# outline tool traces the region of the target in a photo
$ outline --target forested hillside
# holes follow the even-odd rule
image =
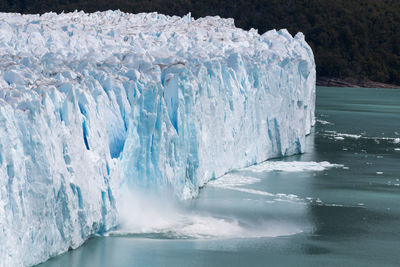
[[[171,15],[183,15],[191,12],[195,18],[208,15],[219,15],[223,17],[233,17],[237,26],[245,29],[256,28],[262,33],[273,28],[286,28],[293,34],[301,30],[314,50],[317,66],[317,73],[319,77],[327,77],[363,79],[400,85],[400,0],[285,0],[230,0],[136,0],[40,0],[33,1],[23,0],[0,0],[0,11],[5,12],[36,13],[42,13],[50,11],[59,12],[68,12],[76,10],[83,10],[87,12],[101,11],[111,9],[118,9],[122,11],[134,13],[155,11]]]

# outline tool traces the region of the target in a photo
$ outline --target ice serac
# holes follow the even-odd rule
[[[293,37],[285,30],[272,30],[260,36],[256,30],[245,31],[235,27],[233,20],[210,17],[195,20],[189,15],[182,17],[170,17],[155,13],[135,15],[109,11],[90,14],[81,13],[32,15],[0,14],[0,266],[31,265],[80,245],[91,235],[104,232],[118,224],[117,207],[121,191],[133,188],[173,194],[179,198],[192,198],[206,182],[236,168],[248,166],[274,157],[303,152],[305,138],[314,122],[315,82],[315,66],[312,52],[301,33]]]

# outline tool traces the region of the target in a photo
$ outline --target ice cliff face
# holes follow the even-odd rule
[[[245,31],[234,27],[233,20],[210,17],[195,20],[190,17],[170,17],[154,13],[133,15],[116,11],[90,14],[81,13],[32,15],[0,14],[0,266],[14,266],[35,264],[83,243],[89,236],[106,231],[118,223],[116,208],[121,188],[139,188],[171,192],[180,198],[188,198],[196,195],[200,187],[209,180],[222,175],[232,169],[247,166],[274,157],[302,152],[305,136],[309,132],[314,120],[315,66],[312,52],[300,32],[293,38],[286,30],[270,31],[260,36],[255,30]]]

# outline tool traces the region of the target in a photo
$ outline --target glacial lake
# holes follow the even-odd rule
[[[145,206],[141,219],[127,231],[114,231],[106,237],[93,237],[79,248],[56,257],[38,266],[44,267],[67,266],[99,267],[104,266],[122,267],[127,266],[400,266],[400,90],[386,89],[336,88],[317,87],[316,125],[307,139],[306,154],[272,160],[257,166],[235,171],[209,184],[202,189],[198,198],[170,207],[158,204]]]

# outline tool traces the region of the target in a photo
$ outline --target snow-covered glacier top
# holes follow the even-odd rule
[[[130,61],[132,68],[132,57],[111,59],[120,54],[127,54],[141,57],[135,60],[138,66],[146,67],[142,61],[154,64],[167,64],[183,62],[194,60],[216,60],[219,56],[223,58],[232,53],[238,53],[249,58],[254,57],[266,59],[270,57],[278,56],[282,59],[288,56],[294,56],[305,59],[309,58],[311,51],[300,33],[295,37],[297,43],[285,29],[277,33],[274,29],[260,36],[256,30],[245,31],[235,27],[233,19],[222,19],[218,17],[208,17],[195,20],[189,14],[181,18],[176,16],[171,17],[155,13],[143,13],[134,15],[117,11],[108,11],[89,14],[79,12],[64,14],[47,13],[42,15],[20,15],[8,13],[0,14],[1,55],[26,56],[41,59],[45,56],[48,62],[52,56],[54,61],[60,58],[64,61],[70,61],[81,60],[97,62],[108,59],[113,63],[118,60],[124,67]]]
[[[312,52],[300,32],[294,38],[285,30],[272,30],[260,36],[256,30],[246,31],[235,27],[232,19],[208,17],[195,20],[189,15],[182,17],[166,16],[155,13],[133,15],[117,11],[90,13],[79,12],[64,14],[24,15],[0,13],[0,266],[32,265],[81,244],[91,235],[104,232],[118,224],[118,208],[122,191],[136,189],[171,194],[179,198],[193,197],[206,182],[231,170],[261,162],[269,158],[303,152],[305,135],[309,133],[314,120],[315,96],[315,66]]]

